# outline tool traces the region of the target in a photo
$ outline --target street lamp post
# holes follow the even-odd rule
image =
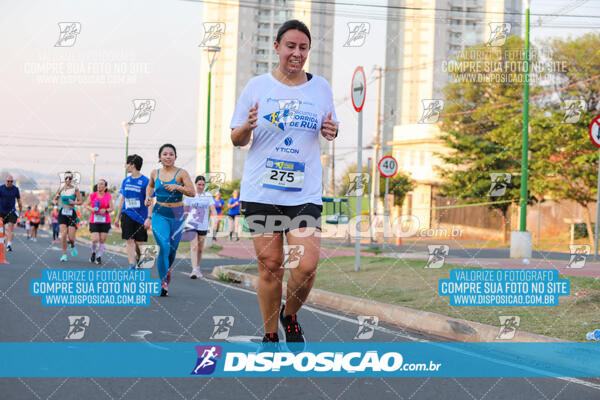
[[[217,46],[205,46],[204,49],[208,56],[209,67],[208,76],[208,89],[207,112],[206,144],[205,168],[205,172],[207,175],[210,171],[210,115],[211,93],[211,76],[212,68],[216,59],[217,53],[220,52],[221,48]]]
[[[129,122],[122,122],[122,126],[124,131],[126,140],[125,147],[125,163],[126,163],[128,155],[129,134],[130,133],[131,125],[133,125]],[[125,167],[125,179],[127,176],[127,170]]]
[[[527,1],[526,18],[525,52],[524,59],[524,85],[523,94],[524,102],[523,106],[522,151],[521,182],[520,203],[521,212],[520,221],[520,231],[525,233],[526,229],[527,193],[528,167],[528,141],[529,107],[529,55],[530,47],[529,38],[530,18],[529,1]]]
[[[91,153],[92,165],[92,175],[91,188],[90,193],[93,193],[94,183],[95,185],[96,167],[96,158],[100,155],[96,153]]]
[[[528,193],[527,183],[528,179],[528,160],[529,102],[529,97],[530,43],[529,39],[530,35],[530,7],[529,0],[526,0],[525,31],[524,70],[523,109],[522,148],[520,206],[520,224],[519,231],[515,231],[511,232],[510,257],[528,259],[532,257],[532,237],[530,232],[527,232],[526,225],[526,217]]]

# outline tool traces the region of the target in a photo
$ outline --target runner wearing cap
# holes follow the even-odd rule
[[[79,188],[73,182],[73,173],[70,171],[66,171],[64,177],[65,183],[61,185],[55,195],[54,201],[55,205],[60,205],[58,220],[61,239],[62,255],[60,259],[61,262],[66,262],[68,258],[67,255],[67,241],[71,247],[71,256],[77,257],[77,250],[75,246],[75,236],[78,220],[77,212],[74,205],[81,205],[83,202]]]

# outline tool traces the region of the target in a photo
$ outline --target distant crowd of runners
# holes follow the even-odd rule
[[[67,261],[67,251],[76,258],[75,232],[81,220],[80,208],[89,212],[89,228],[91,235],[91,263],[101,264],[108,234],[112,225],[120,228],[126,244],[129,268],[136,268],[141,257],[139,245],[148,240],[147,230],[151,229],[159,250],[156,262],[158,275],[161,282],[161,296],[167,296],[173,263],[182,237],[191,243],[192,278],[201,277],[199,266],[212,215],[214,225],[212,231],[216,234],[220,217],[225,211],[229,218],[230,240],[239,240],[240,214],[255,221],[248,225],[256,253],[259,272],[257,295],[264,328],[263,345],[279,346],[278,325],[283,329],[289,349],[300,350],[304,347],[304,336],[296,315],[306,300],[313,285],[319,260],[322,202],[322,174],[320,138],[331,141],[338,136],[338,124],[330,85],[324,78],[303,70],[312,45],[311,35],[306,25],[298,20],[290,20],[281,25],[273,46],[280,62],[273,71],[252,78],[240,94],[230,123],[233,146],[245,146],[251,143],[244,166],[240,191],[235,190],[228,202],[206,191],[205,176],[192,177],[186,170],[177,166],[177,150],[173,144],[162,144],[157,154],[161,167],[152,171],[147,178],[141,173],[143,158],[135,154],[126,157],[128,177],[121,183],[119,204],[115,205],[106,180],[100,178],[91,194],[84,199],[71,171],[65,172],[59,188],[52,199],[55,205],[50,216],[55,242],[60,237],[62,252],[61,261]],[[13,245],[13,226],[19,216],[23,216],[31,227],[31,239],[35,241],[41,213],[33,207],[24,212],[19,192],[10,176],[0,188],[0,215],[7,226],[7,245],[10,252]],[[288,245],[303,246],[304,252],[297,267],[290,269],[285,303],[282,302],[284,236]],[[284,221],[278,225],[266,222],[276,218]]]

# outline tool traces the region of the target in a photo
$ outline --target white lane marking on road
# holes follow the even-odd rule
[[[238,336],[230,336],[224,339],[228,342],[235,342],[233,343],[242,342],[261,342],[262,338],[263,337],[257,336],[256,336],[236,335]]]
[[[572,383],[573,383],[589,387],[598,390],[600,390],[600,385],[591,382],[585,381],[581,379],[575,378],[560,377],[556,379],[558,379],[568,381]]]
[[[339,319],[344,321],[358,325],[360,324],[357,319],[348,318],[348,317],[321,310],[310,306],[304,305],[303,308],[312,312],[327,316],[333,318]],[[427,340],[421,339],[408,334],[399,332],[394,330],[379,326],[375,326],[372,328],[381,332],[400,337],[408,339],[412,341],[421,342],[427,342]],[[256,292],[248,289],[242,288],[228,284],[217,281],[211,281],[212,283],[237,290],[245,292],[251,294],[256,295]],[[180,273],[184,275],[188,275],[188,273],[180,271]]]
[[[152,334],[152,332],[147,330],[139,330],[130,335],[137,339],[138,339],[153,348],[155,348],[161,350],[166,350],[168,351],[169,349],[155,344],[150,342],[146,338],[147,335]]]

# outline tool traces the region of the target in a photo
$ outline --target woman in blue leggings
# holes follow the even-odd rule
[[[159,247],[159,253],[157,261],[158,272],[161,283],[161,296],[167,296],[168,286],[170,279],[170,269],[175,259],[185,220],[182,198],[183,194],[192,197],[196,194],[188,172],[174,165],[177,156],[175,147],[171,144],[165,144],[159,148],[159,158],[162,168],[152,171],[146,193],[146,204],[151,210],[148,217],[151,221],[154,237]],[[152,208],[154,194],[156,198],[156,202]]]

